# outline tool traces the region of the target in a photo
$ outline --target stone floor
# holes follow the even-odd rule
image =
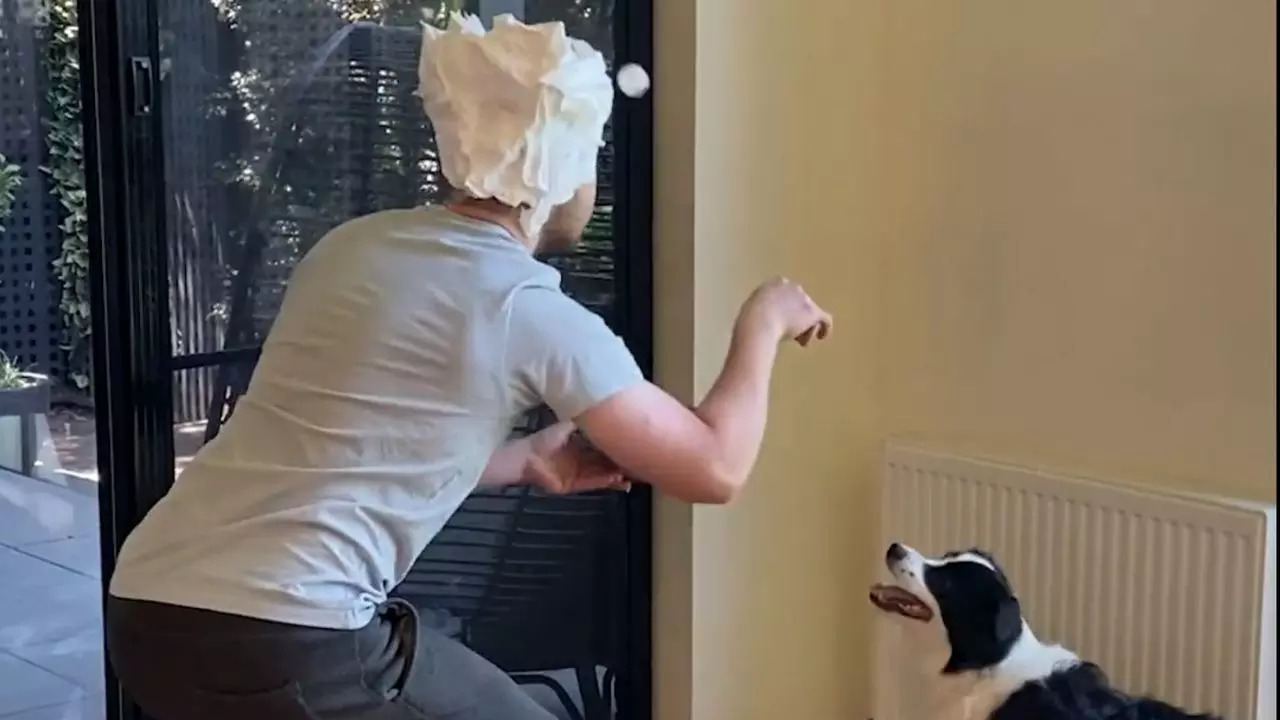
[[[59,487],[0,469],[0,720],[100,720],[104,719],[101,607],[97,499],[91,492],[71,486]]]

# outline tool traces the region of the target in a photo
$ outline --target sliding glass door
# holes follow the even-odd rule
[[[103,488],[104,577],[108,577],[115,548],[199,449],[234,414],[296,264],[323,234],[344,220],[378,210],[439,202],[444,191],[432,132],[414,95],[423,16],[442,22],[457,1],[345,0],[85,0],[80,3],[91,198],[94,379]],[[560,717],[589,720],[649,717],[649,499],[646,491],[553,498],[524,488],[472,496],[395,592],[420,607],[424,620],[467,643],[503,668]],[[599,171],[602,190],[586,242],[572,255],[547,259],[562,270],[566,291],[600,314],[624,336],[645,367],[649,364],[650,132],[648,103],[620,97]],[[560,20],[615,62],[648,62],[650,10],[645,0],[480,0],[465,7],[486,19],[506,11],[530,21]],[[136,718],[136,708],[108,682],[109,717]]]

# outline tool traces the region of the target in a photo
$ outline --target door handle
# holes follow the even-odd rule
[[[129,84],[132,112],[135,117],[143,117],[151,115],[153,107],[153,91],[154,87],[151,58],[142,56],[129,57]]]

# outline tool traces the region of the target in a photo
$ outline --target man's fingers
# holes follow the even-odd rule
[[[588,475],[602,475],[615,476],[619,474],[619,468],[613,461],[606,456],[597,452],[594,452],[583,459],[581,473]]]
[[[595,477],[582,480],[574,485],[571,491],[575,493],[599,491],[613,491],[626,492],[630,490],[631,484],[625,477],[618,475],[610,475],[605,477]]]
[[[568,484],[574,492],[586,492],[603,489],[613,489],[629,481],[617,470],[613,469],[609,471],[591,472],[581,473]]]
[[[807,347],[811,341],[815,339],[822,340],[829,336],[833,328],[834,322],[831,315],[824,312],[816,323],[795,338],[797,343],[803,347]]]

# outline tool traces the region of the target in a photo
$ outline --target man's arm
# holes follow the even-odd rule
[[[533,449],[530,437],[526,436],[507,442],[492,455],[481,475],[478,486],[482,489],[494,489],[510,485],[520,484],[530,481],[527,472]]]
[[[626,490],[630,485],[617,465],[588,443],[572,422],[559,422],[522,438],[510,441],[492,455],[478,483],[479,489],[492,489],[515,484],[531,484],[550,494],[566,494],[605,490]]]
[[[769,386],[777,347],[777,340],[757,334],[736,333],[722,372],[705,399],[692,411],[654,384],[645,383],[628,388],[583,413],[576,422],[593,444],[631,476],[653,485],[660,491],[687,502],[721,504],[729,501],[745,483],[757,459],[766,424]]]
[[[763,284],[745,303],[735,326],[732,343],[720,376],[702,402],[692,411],[664,391],[643,379],[625,346],[598,318],[558,293],[531,294],[524,298],[512,323],[515,344],[524,363],[519,369],[520,387],[550,405],[562,420],[572,420],[596,448],[630,476],[682,500],[703,503],[727,503],[745,483],[756,460],[765,430],[771,374],[780,339],[790,338],[805,346],[813,337],[823,338],[831,328],[831,317],[816,306],[800,288],[784,279]]]
[[[650,483],[661,491],[692,503],[727,503],[746,482],[758,456],[766,424],[770,380],[780,338],[793,338],[805,346],[815,337],[824,338],[831,329],[833,318],[816,306],[798,286],[781,279],[761,286],[742,308],[722,372],[702,402],[691,411],[657,386],[645,382],[623,390],[583,412],[575,421],[598,449],[634,478]]]

